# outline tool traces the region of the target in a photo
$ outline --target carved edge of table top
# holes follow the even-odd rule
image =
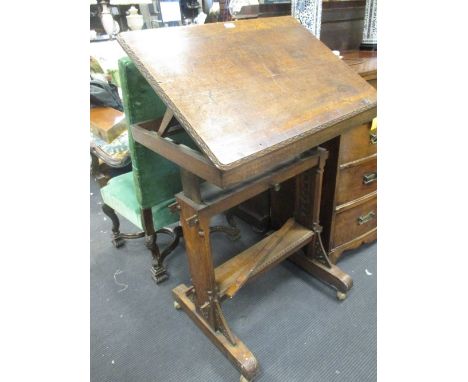
[[[171,100],[160,85],[159,82],[154,79],[149,71],[144,65],[129,45],[125,41],[121,35],[117,35],[117,41],[132,60],[138,69],[165,104],[171,109],[175,117],[216,167],[222,171],[226,171],[234,168],[242,164],[257,159],[282,148],[329,127],[367,111],[377,106],[377,101],[373,102],[369,102],[365,105],[342,116],[334,119],[320,126],[320,128],[311,129],[302,133],[273,145],[262,150],[227,164],[221,163],[205,143],[199,136],[196,131]]]

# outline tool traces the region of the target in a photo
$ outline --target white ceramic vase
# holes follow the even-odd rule
[[[133,6],[132,5],[128,12],[130,13],[126,16],[128,27],[132,30],[141,30],[144,24],[143,16],[138,13],[138,9]]]

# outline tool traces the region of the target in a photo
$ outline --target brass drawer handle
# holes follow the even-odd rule
[[[372,173],[367,173],[363,175],[363,184],[367,185],[371,183],[376,181],[377,179],[377,173],[375,172],[370,172]]]
[[[374,218],[376,214],[374,213],[376,212],[372,211],[365,215],[363,215],[358,217],[357,222],[358,220],[358,225],[361,225],[368,222]]]
[[[377,133],[370,133],[370,144],[377,144]]]

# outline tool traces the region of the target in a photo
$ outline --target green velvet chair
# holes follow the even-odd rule
[[[158,283],[167,279],[168,275],[163,263],[167,255],[171,253],[177,245],[182,234],[180,224],[173,228],[168,228],[168,226],[179,221],[179,213],[172,213],[168,206],[175,202],[174,195],[182,190],[178,166],[169,161],[138,143],[134,141],[129,127],[129,148],[132,161],[132,172],[112,178],[101,190],[103,202],[103,212],[112,220],[112,242],[117,249],[124,244],[125,240],[145,237],[146,246],[152,253],[152,265],[151,270],[153,279]],[[167,108],[129,58],[121,58],[119,62],[119,70],[125,115],[129,126],[140,122],[162,118]],[[131,234],[121,233],[119,220],[116,211],[143,231]],[[171,135],[171,139],[196,149],[194,143],[184,130],[180,131]],[[231,218],[227,218],[231,227],[218,226],[212,231],[222,231],[234,238],[239,237],[239,232]],[[157,234],[169,234],[172,238],[170,244],[160,251],[157,242]]]

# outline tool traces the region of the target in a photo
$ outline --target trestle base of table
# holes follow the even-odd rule
[[[180,285],[173,290],[173,295],[176,302],[205,334],[227,357],[246,380],[252,381],[258,373],[259,364],[250,350],[232,333],[221,309],[221,302],[227,298],[231,298],[248,282],[291,256],[300,259],[295,262],[315,277],[331,285],[341,293],[346,293],[352,285],[351,278],[330,262],[323,248],[320,237],[321,229],[319,222],[320,202],[324,164],[329,153],[319,147],[272,171],[230,189],[214,189],[206,183],[201,186],[197,178],[182,170],[184,192],[176,195],[177,207],[180,211],[180,222],[182,227],[190,273],[193,286]],[[210,234],[210,221],[213,216],[230,210],[241,203],[269,189],[276,189],[280,183],[293,178],[296,182],[298,195],[295,199],[294,216],[290,217],[282,227],[247,249],[215,268],[213,262]],[[295,254],[303,251],[303,255]]]

